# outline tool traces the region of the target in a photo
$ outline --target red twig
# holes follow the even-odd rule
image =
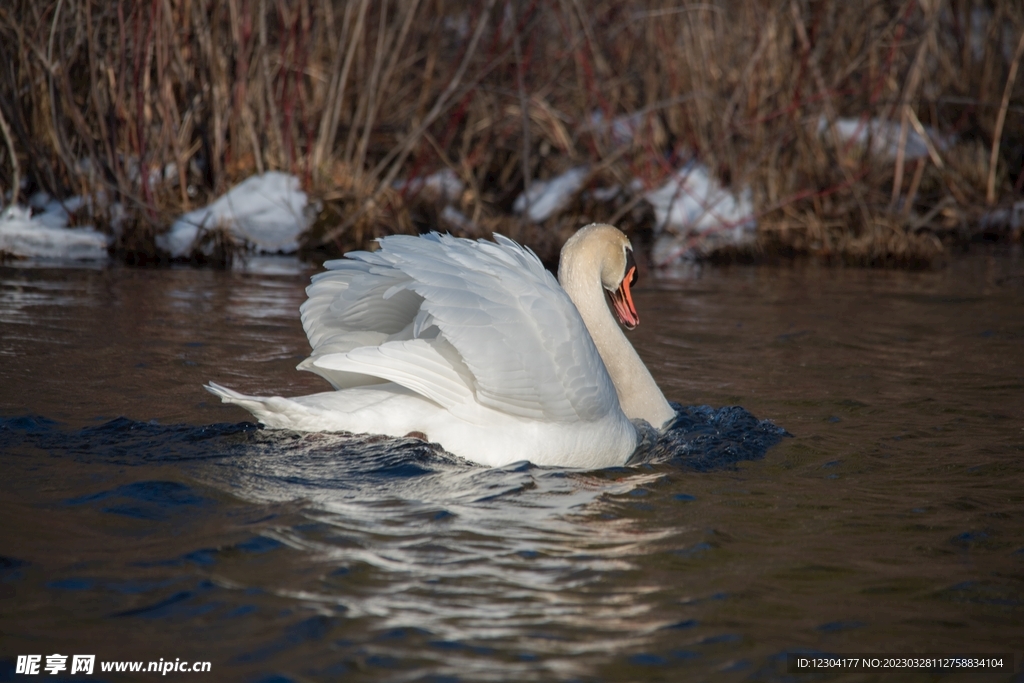
[[[136,6],[135,23],[135,37],[136,43],[134,71],[134,82],[136,101],[136,130],[138,158],[138,169],[143,199],[151,218],[155,218],[152,193],[149,181],[148,154],[145,119],[145,93],[143,89],[143,74],[149,45],[152,43],[155,20],[158,9],[158,0],[152,0],[150,20],[143,40],[142,14],[144,9],[140,6]]]

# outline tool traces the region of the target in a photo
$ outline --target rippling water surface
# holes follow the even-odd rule
[[[684,406],[674,437],[636,465],[594,472],[541,469],[525,463],[493,470],[467,464],[419,441],[259,431],[239,409],[222,405],[200,388],[209,379],[250,393],[302,394],[324,389],[321,379],[293,368],[308,350],[296,313],[312,269],[289,260],[256,260],[234,272],[0,266],[0,680],[33,680],[13,673],[17,654],[96,654],[98,660],[200,660],[212,662],[208,680],[264,681],[786,681],[785,652],[1016,652],[1019,664],[1024,630],[1024,258],[1012,251],[966,255],[940,271],[919,273],[765,267],[709,268],[654,282],[636,294],[643,324],[631,337],[669,398]],[[70,680],[153,680],[153,674],[97,674]],[[847,674],[842,680],[876,680],[873,674]],[[932,680],[923,674],[903,674],[893,680]],[[788,438],[750,413],[789,431]]]

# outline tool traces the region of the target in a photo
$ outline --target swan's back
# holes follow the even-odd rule
[[[325,263],[326,272],[316,275],[307,290],[309,298],[301,307],[302,323],[314,351],[299,367],[322,375],[339,389],[389,381],[396,382],[450,409],[468,402],[515,417],[550,422],[592,422],[620,410],[615,389],[594,344],[573,302],[532,252],[497,234],[494,242],[468,240],[434,233],[420,237],[393,236],[382,239],[378,252],[351,252],[346,258]]]

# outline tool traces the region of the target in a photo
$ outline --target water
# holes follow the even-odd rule
[[[642,324],[631,337],[669,398],[688,408],[675,456],[605,471],[577,472],[518,465],[493,470],[465,464],[422,442],[258,431],[239,409],[221,405],[199,387],[210,379],[246,392],[300,394],[324,389],[321,379],[293,369],[308,349],[296,315],[311,268],[286,260],[257,260],[244,271],[0,267],[0,680],[33,680],[13,673],[17,654],[96,654],[97,660],[210,661],[209,681],[879,680],[877,673],[796,677],[786,671],[785,652],[1016,652],[1019,669],[1024,613],[1024,264],[1019,251],[970,253],[941,271],[917,273],[791,267],[712,268],[653,283],[636,293]],[[791,432],[765,454],[768,433],[734,404]],[[69,680],[152,681],[155,674],[100,673]],[[902,672],[890,680],[932,680],[927,674]],[[1011,680],[1004,670],[982,680]],[[977,672],[942,680],[976,680]]]

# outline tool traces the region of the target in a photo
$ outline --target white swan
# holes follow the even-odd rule
[[[294,398],[246,396],[211,382],[206,388],[226,402],[245,407],[267,427],[311,431],[342,431],[402,436],[419,433],[460,457],[493,467],[525,459],[539,465],[597,468],[625,464],[640,438],[630,419],[643,419],[660,429],[675,413],[610,313],[603,290],[608,290],[619,319],[630,329],[639,323],[629,290],[637,275],[627,237],[609,224],[583,227],[562,248],[558,283],[531,251],[504,237],[475,241],[433,233],[422,237],[391,236],[381,239],[378,252],[351,252],[345,258],[324,263],[328,271],[314,276],[300,315],[313,352],[297,368],[314,372],[328,380],[336,390]]]

